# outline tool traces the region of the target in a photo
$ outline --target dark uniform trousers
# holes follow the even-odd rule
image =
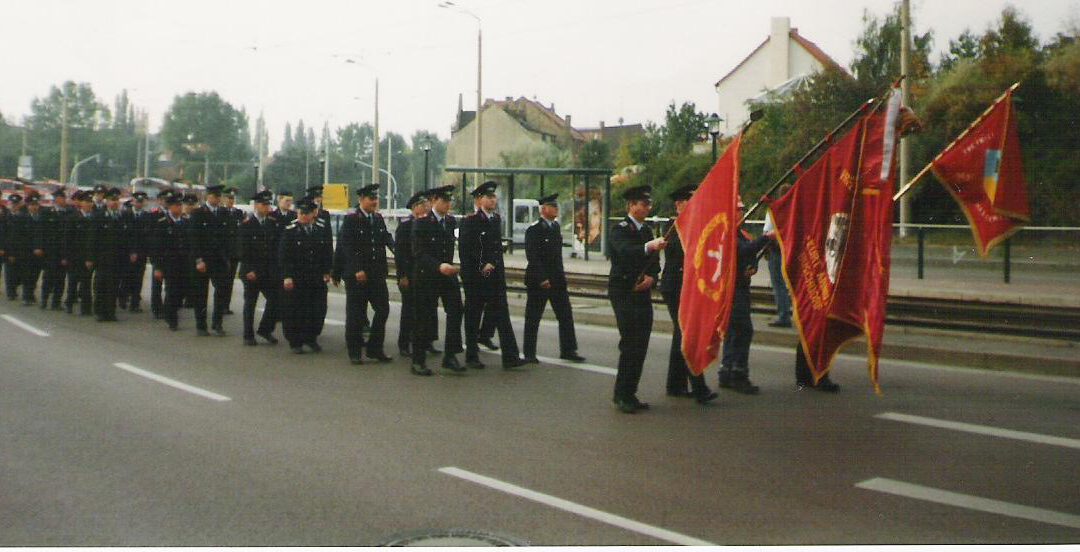
[[[204,259],[206,266],[206,272],[193,271],[192,280],[191,298],[194,306],[197,329],[203,330],[207,329],[209,287],[212,282],[214,289],[214,306],[211,321],[213,328],[221,327],[225,308],[229,292],[228,282],[229,278],[228,271],[230,265],[226,259]]]
[[[18,298],[18,288],[21,282],[20,268],[18,256],[6,251],[6,256],[4,260],[4,277],[6,294],[9,300],[14,300]]]
[[[382,353],[385,339],[385,325],[389,315],[389,296],[385,280],[369,278],[364,285],[356,281],[355,276],[345,275],[346,299],[346,345],[350,354],[358,354],[364,350],[364,331],[368,325],[366,314],[369,303],[374,312],[367,341],[367,350],[368,354]]]
[[[414,333],[412,354],[414,363],[424,363],[424,352],[438,337],[438,304],[441,300],[445,316],[445,339],[444,354],[449,355],[462,353],[462,324],[464,312],[461,297],[461,287],[458,276],[445,276],[437,271],[441,263],[452,264],[456,242],[454,232],[457,225],[456,219],[448,216],[440,223],[433,212],[416,223],[418,253],[415,259],[409,261],[409,266],[413,266],[413,261],[418,263],[413,272],[418,275],[418,281],[412,285],[417,316],[414,324],[417,329]],[[403,234],[398,241],[399,250],[411,254],[409,247],[412,237]]]
[[[279,248],[279,222],[274,217],[267,217],[261,223],[256,216],[252,216],[239,225],[239,255],[241,259],[238,269],[242,270],[241,277],[244,289],[243,296],[243,330],[245,339],[254,339],[255,334],[254,321],[257,301],[260,294],[265,298],[265,308],[259,324],[258,333],[268,335],[272,333],[280,317],[279,300],[282,287],[282,279],[278,272],[278,264],[276,256]],[[254,280],[249,280],[247,274],[254,274]]]
[[[478,340],[480,336],[481,316],[487,316],[484,311],[490,308],[490,318],[498,333],[503,363],[519,359],[519,352],[513,328],[510,320],[506,295],[505,276],[502,263],[501,222],[497,215],[488,218],[478,211],[461,222],[459,247],[463,274],[469,274],[468,278],[463,277],[465,298],[464,307],[464,320],[466,361],[479,361]],[[486,278],[479,270],[486,264],[492,264],[496,269]]]
[[[751,319],[750,271],[757,271],[757,253],[768,243],[768,239],[764,237],[755,238],[746,231],[741,229],[737,234],[738,244],[738,272],[728,330],[724,340],[719,378],[721,383],[748,379],[749,373],[748,365],[750,348],[754,331]]]
[[[686,393],[688,381],[695,396],[702,397],[708,393],[704,376],[691,374],[682,351],[682,333],[679,321],[679,313],[685,255],[679,234],[675,232],[671,236],[664,251],[665,265],[661,280],[660,289],[673,324],[673,333],[670,352],[666,386],[666,392],[670,395]]]
[[[656,278],[660,268],[654,258],[645,253],[645,243],[653,238],[651,227],[643,224],[639,231],[630,217],[626,217],[623,221],[612,227],[610,234],[611,266],[609,277],[609,298],[614,311],[620,336],[619,345],[620,354],[613,398],[617,400],[636,401],[636,394],[647,352],[653,323],[653,309],[651,297],[651,289],[638,292],[632,290],[642,273]]]
[[[88,256],[94,263],[93,291],[94,295],[94,313],[99,320],[111,320],[115,318],[120,276],[126,265],[130,264],[128,236],[129,225],[119,213],[114,217],[104,212],[100,212],[92,219],[94,232],[90,243]]]
[[[261,334],[269,334],[273,332],[279,318],[279,309],[278,300],[281,290],[281,279],[258,273],[255,281],[250,281],[245,277],[243,278],[244,294],[243,319],[244,339],[253,339],[255,334],[254,324],[256,305],[260,294],[264,297],[265,301],[264,311],[257,331]]]
[[[162,284],[164,283],[155,278],[151,280],[150,292],[151,312],[155,315],[163,314]],[[155,272],[163,269],[156,264],[152,265]]]
[[[69,310],[73,309],[76,302],[80,303],[80,313],[84,315],[88,315],[92,313],[92,291],[91,287],[94,273],[94,269],[85,267],[85,260],[72,261],[67,274],[68,279],[67,290],[67,295],[65,301],[65,305]]]
[[[50,296],[52,308],[59,309],[62,300],[65,286],[67,268],[62,263],[62,247],[63,231],[69,216],[69,211],[64,210],[50,212],[49,226],[46,230],[48,237],[44,262],[44,273],[42,279],[42,293],[41,304],[43,308],[50,304]]]
[[[283,289],[279,297],[281,319],[285,338],[293,348],[315,343],[322,331],[327,311],[327,285],[322,276],[331,274],[334,253],[328,229],[321,220],[317,220],[310,229],[306,229],[295,221],[287,225],[281,238],[277,257],[282,269],[282,280],[292,278],[294,286],[291,290]]]
[[[337,245],[334,255],[333,277],[344,281],[346,292],[346,318],[345,337],[349,356],[358,356],[364,351],[366,330],[366,351],[369,356],[384,355],[385,327],[389,314],[389,297],[386,282],[387,269],[386,248],[394,249],[394,240],[387,230],[381,215],[358,210],[345,216],[339,229]],[[367,277],[364,283],[357,282],[355,274],[362,271]],[[369,322],[367,311],[369,304],[373,311],[373,317]],[[329,221],[319,220],[329,229]]]
[[[523,351],[526,358],[535,357],[539,324],[546,306],[549,301],[558,321],[560,355],[576,353],[577,345],[572,313],[562,260],[562,237],[557,223],[541,220],[530,226],[525,233],[526,256],[528,262],[525,281],[527,288],[527,296],[523,342]],[[551,286],[546,289],[540,285],[546,280]]]

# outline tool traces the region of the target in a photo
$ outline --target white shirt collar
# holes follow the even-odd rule
[[[635,225],[636,229],[640,231],[644,224],[644,221],[639,221],[635,218],[633,216],[627,215],[627,218]]]

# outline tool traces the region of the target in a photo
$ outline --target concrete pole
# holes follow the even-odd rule
[[[143,169],[144,177],[149,178],[151,173],[150,168],[151,155],[150,150],[149,121],[148,114],[143,114],[143,127],[145,140]]]
[[[324,158],[325,160],[323,164],[323,186],[329,184],[330,180],[330,161],[331,157],[330,152],[330,137],[328,123],[324,123]]]
[[[478,19],[478,35],[477,50],[478,54],[477,63],[477,86],[476,109],[475,158],[475,167],[482,167],[482,30]]]
[[[60,156],[59,180],[66,183],[68,181],[69,149],[68,109],[68,100],[66,82],[63,86],[61,133]]]
[[[265,170],[265,157],[263,153],[265,142],[265,125],[264,114],[260,111],[259,119],[256,126],[257,138],[257,147],[258,151],[256,153],[258,161],[257,178],[257,191],[265,190],[264,178]]]
[[[379,106],[379,83],[377,77],[375,83],[374,138],[372,165],[372,183],[376,183],[380,182],[379,174],[380,158]]]
[[[901,7],[901,74],[905,77],[901,83],[902,104],[906,106],[910,104],[910,84],[912,77],[910,70],[911,27],[910,8],[910,0],[902,0]],[[909,138],[901,138],[899,154],[899,185],[904,185],[910,178],[910,147]],[[901,198],[900,211],[900,227],[899,234],[901,238],[908,236],[908,229],[905,225],[910,223],[912,218],[911,207],[911,195],[906,195]]]
[[[394,199],[396,195],[396,189],[391,190],[391,188],[395,182],[392,176],[392,161],[393,157],[392,150],[392,141],[388,136],[387,167],[387,194],[389,197],[389,208],[394,208]]]

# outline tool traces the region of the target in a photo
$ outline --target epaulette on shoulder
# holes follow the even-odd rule
[[[296,228],[298,223],[296,222],[298,221],[294,221],[292,222],[286,226],[286,230],[290,230]]]
[[[540,223],[540,220],[535,220],[529,227],[536,226]]]
[[[168,217],[162,216],[164,217],[159,218],[157,222],[164,222],[168,220]]]
[[[624,220],[618,224],[618,226],[623,227],[627,227],[628,225],[627,221]]]
[[[354,212],[352,212],[345,215],[345,218],[358,218],[358,213]]]
[[[323,227],[326,225],[325,224],[322,220],[317,218],[314,222],[314,225],[318,227]]]

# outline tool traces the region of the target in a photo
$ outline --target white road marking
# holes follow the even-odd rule
[[[613,376],[617,375],[617,370],[615,369],[587,363],[576,363],[557,358],[542,356],[535,357],[544,363],[590,372]],[[492,351],[484,349],[480,349],[481,352],[493,355],[500,355],[500,351]]]
[[[712,543],[668,530],[652,526],[626,518],[508,483],[454,467],[444,467],[437,470],[442,473],[485,486],[489,488],[520,497],[587,518],[675,544],[694,546],[717,546]]]
[[[1076,515],[1022,505],[942,490],[885,478],[873,478],[856,484],[855,487],[931,502],[1038,522],[1080,529],[1080,516]]]
[[[141,369],[126,363],[114,363],[115,367],[160,383],[212,400],[222,402],[231,400],[230,398],[213,392],[209,391],[169,378]]]
[[[0,317],[14,325],[28,332],[41,337],[49,337],[49,333],[26,323],[12,316],[4,314],[6,315],[0,315]]]
[[[964,423],[892,412],[886,412],[875,416],[875,418],[921,425],[982,435],[1005,438],[1049,445],[1080,449],[1080,440],[1034,433],[1004,429],[988,426]]]

